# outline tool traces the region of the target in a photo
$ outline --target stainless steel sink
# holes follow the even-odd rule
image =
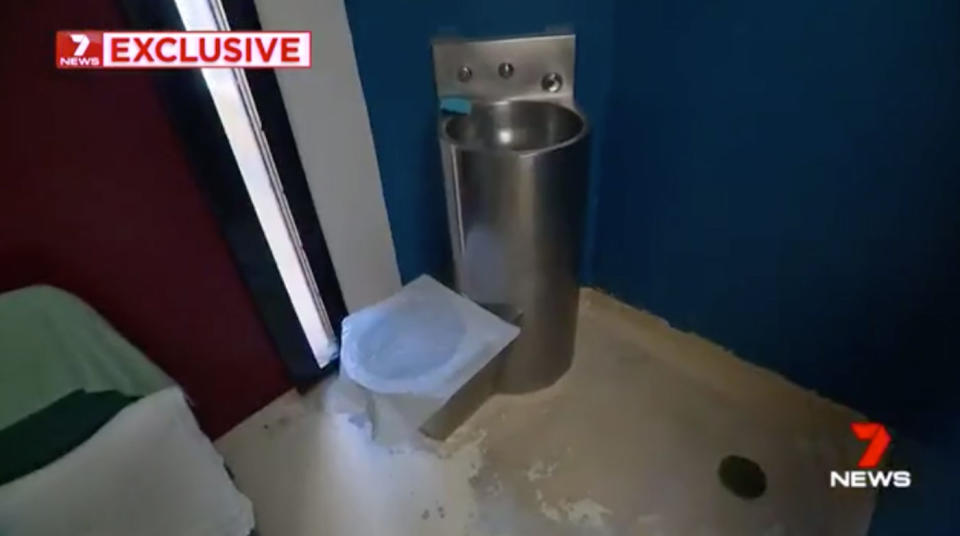
[[[573,101],[575,36],[567,34],[471,41],[441,40],[433,44],[437,97],[469,101],[469,114],[442,116],[438,128],[457,291],[521,328],[518,338],[468,383],[421,428],[427,435],[442,439],[467,418],[492,393],[525,393],[546,387],[557,381],[572,364],[579,292],[577,279],[587,183],[588,157],[588,123]]]
[[[445,120],[441,129],[443,138],[461,150],[484,151],[506,151],[523,152],[554,149],[564,145],[574,143],[586,133],[586,122],[582,115],[570,108],[548,101],[508,101],[488,104],[474,104],[469,114],[452,116]]]

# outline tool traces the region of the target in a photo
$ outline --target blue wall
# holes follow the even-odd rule
[[[912,487],[907,489],[885,489],[879,493],[871,525],[869,536],[955,536],[960,534],[960,511],[956,510],[960,502],[960,490],[955,481],[960,472],[960,451],[928,446],[902,436],[894,435],[889,462],[891,467],[907,469],[911,471]]]
[[[955,477],[960,466],[960,410],[960,214],[960,1],[824,0],[790,1],[622,0],[616,4],[615,71],[601,178],[593,282],[634,304],[731,348],[738,354],[899,429],[893,445],[893,465],[914,471],[914,488],[882,492],[870,534],[878,536],[910,534],[949,535],[960,529]]]
[[[425,272],[447,280],[450,275],[450,258],[442,176],[436,138],[436,104],[430,43],[436,35],[492,36],[543,32],[549,26],[575,31],[577,36],[578,58],[576,89],[578,100],[593,124],[592,141],[597,148],[602,140],[605,100],[611,78],[613,0],[490,0],[463,2],[444,0],[422,0],[412,2],[345,0],[365,97],[368,107],[388,215],[392,230],[402,280],[408,281]],[[594,158],[594,175],[599,173],[599,158]],[[591,206],[595,206],[596,198],[591,195]]]
[[[957,375],[960,370],[960,139],[960,1],[838,0],[705,2],[701,0],[646,0],[616,3],[615,66],[605,167],[600,186],[594,282],[624,299],[733,349],[736,353],[920,437],[939,440],[960,433]],[[944,419],[955,425],[944,433]]]

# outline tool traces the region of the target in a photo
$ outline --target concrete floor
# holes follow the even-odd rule
[[[556,385],[533,395],[494,397],[448,441],[388,448],[369,442],[369,424],[360,416],[342,412],[332,379],[305,397],[289,392],[216,442],[236,476],[239,488],[253,500],[261,536],[452,535],[635,535],[639,536],[708,535],[866,535],[875,495],[870,490],[830,490],[827,472],[853,468],[864,446],[851,435],[848,423],[863,417],[741,360],[706,340],[670,328],[664,321],[625,306],[595,291],[583,292],[574,368]],[[720,460],[730,453],[755,459],[765,469],[769,487],[762,497],[749,501],[734,496],[721,486],[715,473]]]

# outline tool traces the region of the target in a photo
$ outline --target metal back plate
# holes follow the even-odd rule
[[[433,56],[437,94],[439,98],[455,96],[484,101],[496,101],[516,99],[560,101],[572,106],[573,98],[575,55],[575,36],[571,34],[560,34],[496,39],[470,40],[445,38],[433,40]],[[553,73],[560,76],[561,86],[554,92],[544,89],[551,85],[544,81],[544,77]],[[503,77],[501,64],[509,64],[512,68],[509,76]],[[465,75],[465,70],[469,70],[469,76]]]

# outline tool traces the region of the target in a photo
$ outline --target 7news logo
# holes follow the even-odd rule
[[[851,424],[852,431],[857,438],[869,442],[867,448],[857,464],[860,470],[830,471],[830,487],[859,488],[876,488],[885,487],[906,488],[911,486],[911,472],[903,470],[875,470],[880,461],[890,444],[891,438],[885,427],[879,423],[859,422]]]
[[[97,68],[101,66],[102,50],[102,32],[80,31],[58,31],[56,35],[56,59],[58,68]]]

